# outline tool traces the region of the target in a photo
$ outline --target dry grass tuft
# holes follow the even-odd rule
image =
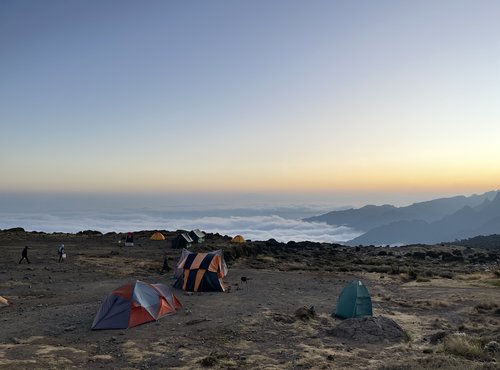
[[[464,364],[464,360],[451,357],[431,356],[430,357],[412,360],[404,363],[400,363],[379,367],[378,370],[454,370],[467,368],[469,370],[492,370],[497,368],[496,364],[482,363],[470,363]]]
[[[210,354],[199,361],[202,367],[224,367],[233,366],[235,365],[231,360],[228,354],[226,353],[220,353],[216,351],[214,351],[210,353]]]
[[[497,287],[500,287],[500,279],[495,279],[497,280],[490,280],[486,281],[486,283]]]
[[[456,356],[462,357],[473,360],[474,359],[481,359],[487,357],[483,350],[483,346],[480,340],[476,338],[466,335],[462,333],[457,333],[446,337],[443,343],[443,347],[445,352]]]

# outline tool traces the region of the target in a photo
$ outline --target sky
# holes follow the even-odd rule
[[[351,204],[360,199],[387,200],[392,196],[403,202],[433,196],[478,193],[498,188],[500,181],[500,103],[500,2],[495,0],[385,1],[297,1],[291,0],[223,1],[7,0],[0,3],[0,192],[107,193],[232,194],[270,194],[279,197],[334,195],[340,204]]]

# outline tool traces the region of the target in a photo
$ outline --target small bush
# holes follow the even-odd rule
[[[230,358],[227,354],[219,353],[215,351],[213,352],[212,352],[207,356],[199,361],[202,366],[205,367],[213,367],[220,364],[222,362],[226,361]]]
[[[489,311],[494,309],[498,307],[499,306],[495,303],[490,301],[491,302],[482,302],[476,305],[475,308],[477,311],[484,310]]]
[[[390,267],[390,274],[393,275],[397,275],[401,272],[400,271],[399,265],[393,264]]]
[[[449,279],[453,279],[454,278],[454,274],[450,272],[442,272],[439,276],[443,278]]]
[[[405,341],[407,342],[411,342],[413,341],[413,337],[411,333],[411,332],[407,331],[409,330],[404,330]]]
[[[420,276],[416,278],[416,282],[430,282],[430,279],[425,277],[420,277]]]
[[[383,265],[381,266],[370,266],[365,269],[367,272],[384,273],[389,273],[392,271],[390,266]]]
[[[416,270],[415,270],[412,268],[411,267],[408,271],[408,278],[411,280],[416,280],[417,278],[417,274]]]
[[[485,282],[487,283],[494,286],[499,287],[500,287],[500,280],[499,279],[495,280],[489,280]]]

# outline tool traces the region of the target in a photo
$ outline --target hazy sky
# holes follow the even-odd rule
[[[500,1],[352,1],[293,1],[289,0],[235,1],[73,1],[7,0],[0,3],[0,191],[185,191],[305,193],[310,192],[386,192],[451,194],[496,189],[500,181]]]

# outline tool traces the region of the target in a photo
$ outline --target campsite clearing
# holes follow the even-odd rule
[[[218,292],[190,293],[173,289],[183,306],[176,314],[129,329],[91,331],[91,325],[105,297],[120,285],[137,280],[172,285],[175,281],[173,269],[168,274],[160,275],[165,247],[173,268],[182,251],[171,248],[169,243],[178,233],[162,231],[167,240],[164,244],[149,240],[152,232],[135,233],[134,247],[126,248],[117,243],[123,235],[84,235],[0,232],[0,246],[3,257],[0,261],[0,294],[11,303],[0,311],[0,369],[113,368],[133,369],[150,368],[189,369],[205,367],[243,369],[384,369],[411,369],[408,364],[449,364],[449,369],[458,363],[471,369],[494,369],[499,367],[490,357],[465,357],[447,352],[446,337],[458,331],[479,340],[499,340],[500,317],[499,313],[500,289],[489,282],[496,279],[496,264],[456,261],[445,263],[411,257],[420,247],[396,249],[380,248],[353,249],[312,243],[287,247],[281,244],[250,242],[243,245],[231,243],[231,239],[209,234],[205,242],[195,246],[200,251],[222,249],[227,252],[228,274],[223,280],[231,287],[228,293]],[[388,316],[406,331],[407,340],[399,343],[367,343],[346,341],[332,335],[332,329],[342,321],[331,316],[342,288],[352,279],[362,279],[372,298],[374,316]],[[314,307],[315,316],[306,320],[298,319],[294,314],[301,306]],[[65,243],[68,260],[59,265],[53,247]],[[31,264],[17,265],[23,245],[29,245]]]

